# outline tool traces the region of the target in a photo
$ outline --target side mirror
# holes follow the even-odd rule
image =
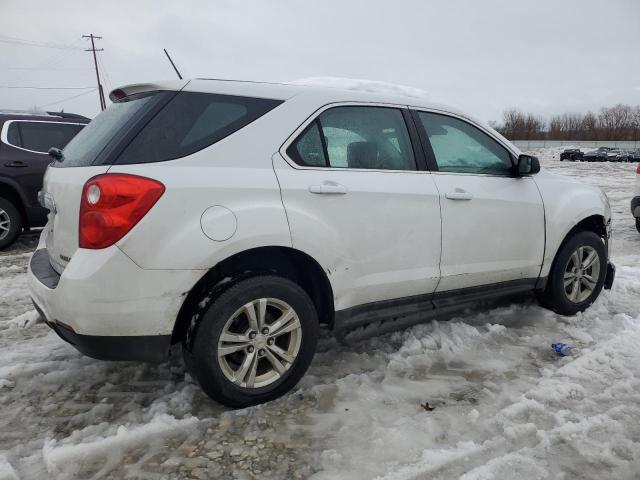
[[[517,176],[530,175],[540,172],[540,164],[538,158],[534,156],[522,154],[518,157],[516,169]]]

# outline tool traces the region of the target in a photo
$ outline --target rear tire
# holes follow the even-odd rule
[[[0,197],[0,250],[10,246],[16,239],[22,228],[22,217],[16,206],[8,200]]]
[[[277,398],[287,393],[297,384],[308,368],[315,353],[319,328],[317,314],[313,302],[301,287],[288,279],[271,275],[266,275],[242,280],[222,293],[205,308],[194,336],[191,346],[185,345],[185,364],[207,395],[216,401],[233,408],[241,408],[266,402]]]
[[[640,218],[636,218],[635,221],[636,228],[639,233],[640,233]]]
[[[547,286],[540,299],[542,305],[562,315],[573,315],[586,309],[596,300],[603,287],[607,270],[607,257],[604,243],[601,237],[590,231],[581,231],[573,235],[560,249],[555,259],[548,278]]]

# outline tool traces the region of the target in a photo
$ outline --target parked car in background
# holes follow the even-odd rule
[[[586,310],[613,281],[615,270],[608,257],[612,213],[606,195],[599,189],[541,169],[537,158],[525,155],[500,134],[462,112],[418,98],[295,85],[201,79],[125,86],[111,93],[112,105],[71,141],[45,175],[43,194],[53,208],[28,267],[29,294],[49,327],[84,354],[107,360],[165,360],[172,344],[182,344],[186,367],[208,395],[227,406],[242,407],[272,400],[291,390],[305,373],[315,353],[321,323],[343,338],[367,326],[384,332],[447,316],[490,300],[538,294],[543,305],[565,316]]]
[[[633,150],[628,151],[629,161],[634,162],[640,162],[640,148]]]
[[[47,220],[47,210],[38,203],[38,193],[42,187],[42,180],[46,169],[52,159],[47,152],[51,147],[62,148],[91,120],[83,116],[66,113],[42,113],[36,114],[21,112],[0,111],[0,250],[14,242],[21,230],[43,226]]]
[[[631,202],[631,212],[635,219],[636,228],[640,233],[640,163],[636,169],[636,178],[635,182],[634,193]]]
[[[607,153],[607,160],[611,162],[626,162],[628,161],[628,157],[625,151],[621,149],[617,148],[611,148]]]
[[[608,147],[600,147],[596,149],[585,153],[584,152],[583,159],[584,161],[593,162],[600,162],[608,160],[608,152],[612,149]]]
[[[577,161],[577,160],[582,161],[583,159],[583,152],[579,149],[565,149],[560,155],[560,161],[566,160]]]
[[[632,162],[640,160],[640,148],[639,150],[633,149],[621,149],[620,154],[620,160],[618,161],[627,162]]]
[[[622,151],[618,148],[610,148],[607,152],[607,161],[610,162],[619,162],[621,157]]]

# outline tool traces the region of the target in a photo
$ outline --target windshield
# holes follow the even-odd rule
[[[91,166],[102,151],[112,140],[117,140],[128,127],[152,108],[162,97],[162,92],[156,91],[128,96],[114,103],[108,108],[97,116],[77,135],[67,144],[63,151],[63,161],[53,163],[54,167],[72,167]]]

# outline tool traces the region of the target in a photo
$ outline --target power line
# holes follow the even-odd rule
[[[47,69],[51,66],[55,65],[63,59],[65,59],[70,56],[75,52],[83,51],[81,50],[83,49],[79,47],[56,53],[45,58],[41,61],[33,64],[33,68],[43,69]],[[21,83],[25,77],[26,74],[23,72],[12,79],[12,82]],[[81,37],[75,40],[66,46],[72,47],[83,41]]]
[[[105,82],[110,90],[114,89],[113,88],[113,84],[111,80],[110,76],[105,66],[104,60],[101,55],[97,55],[97,57],[100,68],[104,74]]]
[[[100,79],[96,54],[97,51],[102,51],[105,49],[96,49],[95,46],[94,40],[98,39],[102,39],[102,37],[94,36],[91,32],[91,34],[81,36],[84,38],[90,38],[91,42],[91,48],[84,51],[91,51],[93,54],[94,63],[96,75],[98,90],[101,109],[103,112],[106,108],[106,101],[104,95],[103,88],[101,84]]]
[[[38,86],[8,86],[0,85],[0,88],[15,89],[30,89],[53,90],[82,90],[93,89],[96,87],[60,87]]]
[[[32,67],[4,67],[0,66],[0,70],[15,70],[26,71],[37,70],[60,71],[76,71],[89,70],[91,67],[84,67],[62,68],[54,68]]]
[[[39,106],[40,108],[46,107],[70,100],[92,93],[96,90],[96,87],[92,87],[92,89],[90,90],[79,94],[64,98],[60,100]]]
[[[68,46],[69,45],[55,44],[56,43],[38,41],[22,39],[14,37],[0,36],[0,42],[5,43],[14,44],[37,47],[58,49],[69,50],[82,50],[81,48]]]

